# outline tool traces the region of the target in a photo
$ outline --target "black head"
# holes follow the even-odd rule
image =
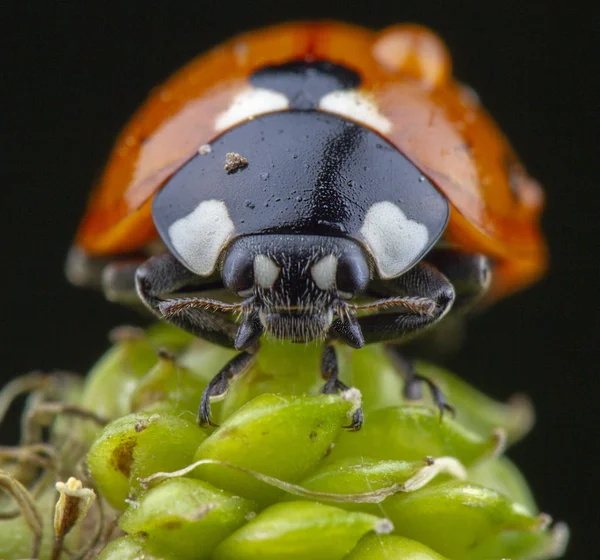
[[[325,338],[331,328],[349,321],[344,301],[365,290],[370,278],[369,266],[362,248],[355,242],[349,239],[321,236],[281,235],[258,235],[238,238],[228,250],[223,263],[222,276],[225,287],[246,299],[248,303],[236,341],[236,347],[240,349],[248,347],[265,332],[276,338],[304,342]],[[358,331],[352,346],[362,346],[362,340]]]

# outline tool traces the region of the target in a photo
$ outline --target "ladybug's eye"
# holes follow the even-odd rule
[[[344,298],[348,298],[360,292],[364,291],[370,279],[369,268],[365,258],[357,247],[357,250],[348,252],[341,256],[338,260],[338,264],[336,276],[336,284],[339,295]]]
[[[227,256],[224,263],[222,275],[223,281],[225,286],[232,291],[242,296],[248,296],[254,285],[254,256],[243,247],[234,247]]]

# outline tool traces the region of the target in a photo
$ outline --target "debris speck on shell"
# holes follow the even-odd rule
[[[224,169],[228,173],[232,173],[236,171],[241,168],[248,166],[248,160],[242,156],[238,153],[232,152],[226,153]]]
[[[211,153],[212,149],[210,145],[208,144],[204,144],[199,147],[198,152],[201,155],[205,155]]]

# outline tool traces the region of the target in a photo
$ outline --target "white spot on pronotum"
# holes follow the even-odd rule
[[[369,209],[366,215],[360,232],[373,257],[380,277],[386,279],[397,277],[414,263],[427,247],[429,238],[429,234],[426,226],[416,221],[410,220],[396,204],[388,201],[374,203]]]
[[[189,214],[173,223],[167,231],[172,244],[186,265],[194,272],[202,276],[206,276],[213,272],[223,248],[233,233],[235,228],[224,202],[217,200],[208,200],[202,202]]]
[[[218,115],[215,122],[215,129],[219,131],[227,129],[257,115],[284,110],[289,107],[289,100],[284,94],[264,88],[248,88],[236,95],[228,109]]]
[[[210,145],[208,144],[204,144],[199,147],[198,152],[201,155],[205,155],[211,153],[212,149]]]
[[[390,131],[392,127],[392,122],[380,112],[375,102],[367,95],[356,90],[338,90],[330,93],[321,98],[319,105],[319,109],[326,112],[333,113],[365,125],[381,133],[386,133]]]
[[[327,255],[318,261],[311,269],[311,275],[316,285],[322,290],[329,290],[335,287],[337,267],[337,258],[333,255]]]
[[[259,253],[254,260],[254,274],[255,282],[261,287],[265,289],[271,288],[278,277],[281,269],[267,256]]]

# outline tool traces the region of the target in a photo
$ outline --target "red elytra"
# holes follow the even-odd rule
[[[547,262],[547,248],[538,223],[544,200],[539,184],[529,177],[503,134],[470,90],[452,78],[450,55],[441,40],[429,30],[413,25],[396,25],[378,32],[351,25],[329,22],[284,24],[240,35],[190,62],[151,94],[121,133],[78,230],[74,244],[95,257],[138,251],[158,238],[151,214],[152,195],[216,134],[215,119],[229,107],[235,95],[248,85],[248,76],[261,67],[296,60],[326,60],[348,67],[361,74],[361,91],[368,94],[393,125],[386,138],[419,167],[451,203],[451,217],[443,238],[459,250],[487,255],[495,262],[490,298],[496,299],[533,283],[544,273]]]

